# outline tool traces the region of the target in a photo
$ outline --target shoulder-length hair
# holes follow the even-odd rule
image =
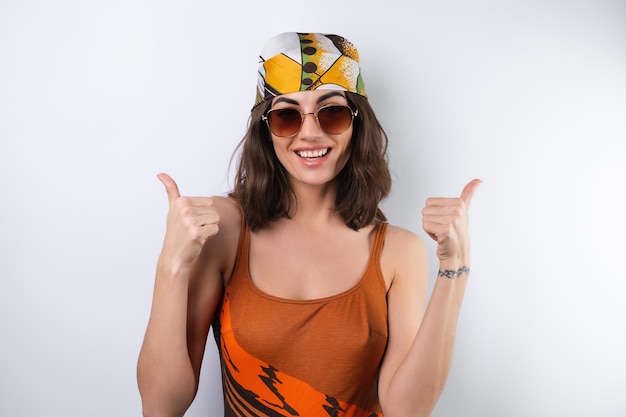
[[[348,227],[357,230],[375,221],[385,221],[386,217],[379,208],[379,203],[389,194],[391,187],[391,177],[388,167],[388,138],[367,99],[359,95],[347,92],[346,96],[351,107],[359,111],[354,121],[351,143],[351,154],[346,164],[336,179],[338,185],[335,208],[336,213],[340,215]],[[258,105],[252,111],[246,133],[234,152],[240,151],[236,176],[233,191],[229,194],[236,199],[240,205],[248,225],[253,231],[264,228],[271,222],[283,217],[289,217],[297,207],[297,201],[289,183],[287,173],[275,154],[269,130],[261,117],[269,110],[271,99]]]

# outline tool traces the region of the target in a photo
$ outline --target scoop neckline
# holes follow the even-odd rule
[[[251,289],[260,296],[270,300],[287,304],[316,304],[323,303],[343,298],[358,290],[364,284],[372,269],[376,267],[374,264],[376,247],[376,238],[383,222],[380,222],[375,225],[373,230],[375,235],[371,245],[367,264],[358,281],[351,287],[338,293],[322,297],[307,299],[294,299],[277,296],[266,292],[262,290],[254,283],[250,270],[250,230],[246,230],[246,237],[245,271],[245,280]]]

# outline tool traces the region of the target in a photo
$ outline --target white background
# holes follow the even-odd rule
[[[372,103],[389,134],[394,191],[383,207],[392,222],[422,234],[420,212],[427,196],[454,196],[475,176],[484,180],[472,203],[473,271],[462,312],[450,378],[433,416],[618,417],[626,416],[626,309],[624,183],[626,179],[626,1],[336,1],[168,1],[0,0],[0,416],[140,416],[140,402],[135,379],[136,360],[150,309],[154,269],[164,232],[167,198],[155,175],[165,170],[177,180],[184,195],[225,194],[229,188],[228,161],[244,130],[254,97],[257,56],[267,39],[283,31],[312,31],[342,34],[354,42],[360,51],[365,83]],[[215,344],[209,341],[199,395],[187,416],[219,416],[222,404]],[[434,243],[429,241],[431,270],[434,266]]]

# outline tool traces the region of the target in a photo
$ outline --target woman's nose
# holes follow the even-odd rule
[[[312,112],[307,113],[302,113],[302,124],[299,134],[305,138],[310,137],[317,137],[321,135],[322,131],[317,121],[316,114]]]

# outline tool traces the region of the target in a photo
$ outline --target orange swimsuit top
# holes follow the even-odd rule
[[[262,416],[341,417],[382,417],[377,392],[377,376],[386,346],[388,333],[387,320],[386,287],[380,265],[380,258],[388,223],[382,222],[377,225],[368,265],[359,282],[352,288],[337,295],[311,300],[292,300],[275,297],[260,291],[251,280],[249,273],[249,246],[250,232],[244,219],[242,227],[234,272],[225,292],[215,323],[214,331],[221,359],[225,417]]]

